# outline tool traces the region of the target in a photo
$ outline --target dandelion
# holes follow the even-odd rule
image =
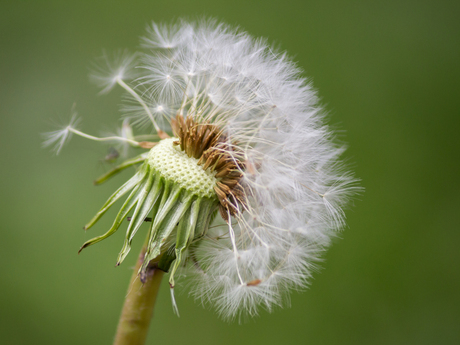
[[[122,248],[118,256],[117,265],[122,263],[130,251],[132,242],[142,224],[149,220],[149,227],[146,248],[137,272],[141,281],[145,281],[152,267],[168,272],[172,293],[177,281],[188,282],[192,294],[203,303],[214,306],[222,318],[231,319],[240,315],[256,315],[262,307],[270,311],[276,306],[282,306],[287,299],[289,290],[305,287],[320,258],[320,254],[330,245],[331,239],[344,225],[343,208],[356,190],[354,178],[344,168],[339,158],[345,148],[334,143],[334,135],[323,122],[323,113],[312,85],[300,76],[301,70],[284,54],[273,49],[263,40],[256,40],[245,33],[211,21],[192,23],[181,21],[173,25],[149,26],[147,36],[141,40],[147,52],[135,54],[135,59],[124,54],[117,69],[110,64],[112,74],[95,77],[105,92],[116,84],[128,91],[124,118],[148,130],[147,134],[137,136],[133,134],[98,138],[74,129],[75,119],[63,130],[49,134],[46,145],[56,144],[58,153],[71,133],[99,141],[120,141],[143,151],[98,179],[95,184],[102,183],[119,171],[132,166],[137,167],[134,176],[116,190],[85,228],[90,229],[117,200],[124,200],[111,227],[107,232],[84,243],[80,251],[114,234],[130,214],[129,223]]]

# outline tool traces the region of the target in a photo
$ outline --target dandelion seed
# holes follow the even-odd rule
[[[80,121],[76,112],[73,106],[71,118],[67,126],[61,128],[61,129],[49,132],[43,134],[44,140],[42,146],[45,147],[54,146],[54,150],[57,156],[65,144],[65,143],[69,141],[73,133],[72,129],[76,129]]]
[[[137,54],[131,54],[126,51],[121,51],[110,56],[104,51],[102,56],[98,59],[94,63],[90,79],[101,88],[100,94],[104,94],[108,92],[119,82],[126,79],[132,79],[137,75],[135,69]]]
[[[116,201],[126,197],[110,229],[104,234],[86,242],[81,250],[114,234],[128,215],[132,213],[117,264],[121,264],[130,251],[132,241],[145,219],[150,219],[147,250],[139,274],[142,281],[151,262],[168,273],[174,310],[178,313],[174,298],[176,279],[188,279],[191,292],[198,300],[213,305],[224,318],[230,319],[243,314],[256,315],[261,307],[271,311],[274,306],[282,306],[288,297],[288,291],[306,286],[332,236],[344,226],[344,209],[350,197],[359,190],[352,175],[346,173],[340,160],[343,147],[334,143],[333,134],[323,122],[322,111],[310,84],[300,77],[300,70],[286,55],[269,47],[264,40],[255,40],[247,34],[215,22],[187,23],[183,21],[173,25],[151,25],[143,42],[146,51],[137,59],[124,57],[115,64],[110,62],[108,75],[95,77],[105,93],[117,83],[128,92],[128,105],[124,108],[126,121],[134,125],[151,124],[155,132],[135,136],[130,126],[121,135],[97,138],[75,130],[76,118],[62,130],[49,133],[44,145],[54,145],[59,152],[72,133],[99,141],[115,140],[148,150],[123,163],[96,181],[102,183],[115,173],[131,166],[138,166],[136,174],[112,195],[85,228],[90,229]],[[134,76],[127,72],[135,63],[140,75]],[[123,66],[114,70],[113,65]]]

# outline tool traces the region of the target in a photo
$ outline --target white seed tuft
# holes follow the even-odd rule
[[[77,113],[73,107],[71,118],[67,126],[63,126],[57,130],[45,133],[42,134],[44,140],[41,146],[45,147],[54,146],[53,151],[58,155],[65,144],[65,143],[69,141],[72,135],[72,129],[76,129],[77,126],[80,121]]]
[[[137,56],[126,51],[121,51],[109,57],[105,51],[104,51],[101,57],[95,61],[92,72],[90,76],[91,81],[92,81],[101,88],[100,94],[108,93],[120,80],[131,79],[136,76],[136,72],[134,68]]]

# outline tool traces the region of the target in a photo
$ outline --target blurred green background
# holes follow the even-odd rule
[[[255,37],[263,36],[289,52],[312,80],[330,115],[328,121],[341,131],[341,138],[350,144],[346,156],[366,190],[348,213],[348,226],[324,257],[323,270],[315,275],[310,290],[292,293],[291,306],[241,324],[221,322],[213,311],[201,307],[184,293],[178,295],[181,317],[173,315],[166,280],[162,288],[147,344],[460,344],[460,249],[460,185],[459,181],[460,135],[460,1],[268,1],[186,1],[0,1],[0,173],[1,217],[0,344],[111,344],[136,254],[130,255],[122,267],[113,268],[121,243],[120,233],[78,256],[76,251],[84,241],[102,232],[110,222],[110,215],[86,235],[82,228],[126,175],[97,188],[91,182],[110,167],[100,161],[107,152],[107,147],[75,137],[58,158],[41,147],[40,133],[51,130],[50,119],[67,121],[73,102],[83,118],[82,129],[97,134],[97,129],[112,129],[119,119],[120,89],[105,96],[97,96],[98,89],[88,81],[89,66],[102,50],[137,49],[145,27],[151,20],[168,22],[177,17],[213,16],[232,25],[238,25]]]

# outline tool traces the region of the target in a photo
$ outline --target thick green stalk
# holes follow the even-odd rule
[[[146,250],[146,245],[142,249],[133,272],[119,322],[114,342],[114,345],[144,345],[147,336],[149,325],[151,320],[156,299],[164,272],[157,268],[157,264],[150,264],[146,273],[145,282],[142,283],[138,274],[140,268],[143,262]]]

